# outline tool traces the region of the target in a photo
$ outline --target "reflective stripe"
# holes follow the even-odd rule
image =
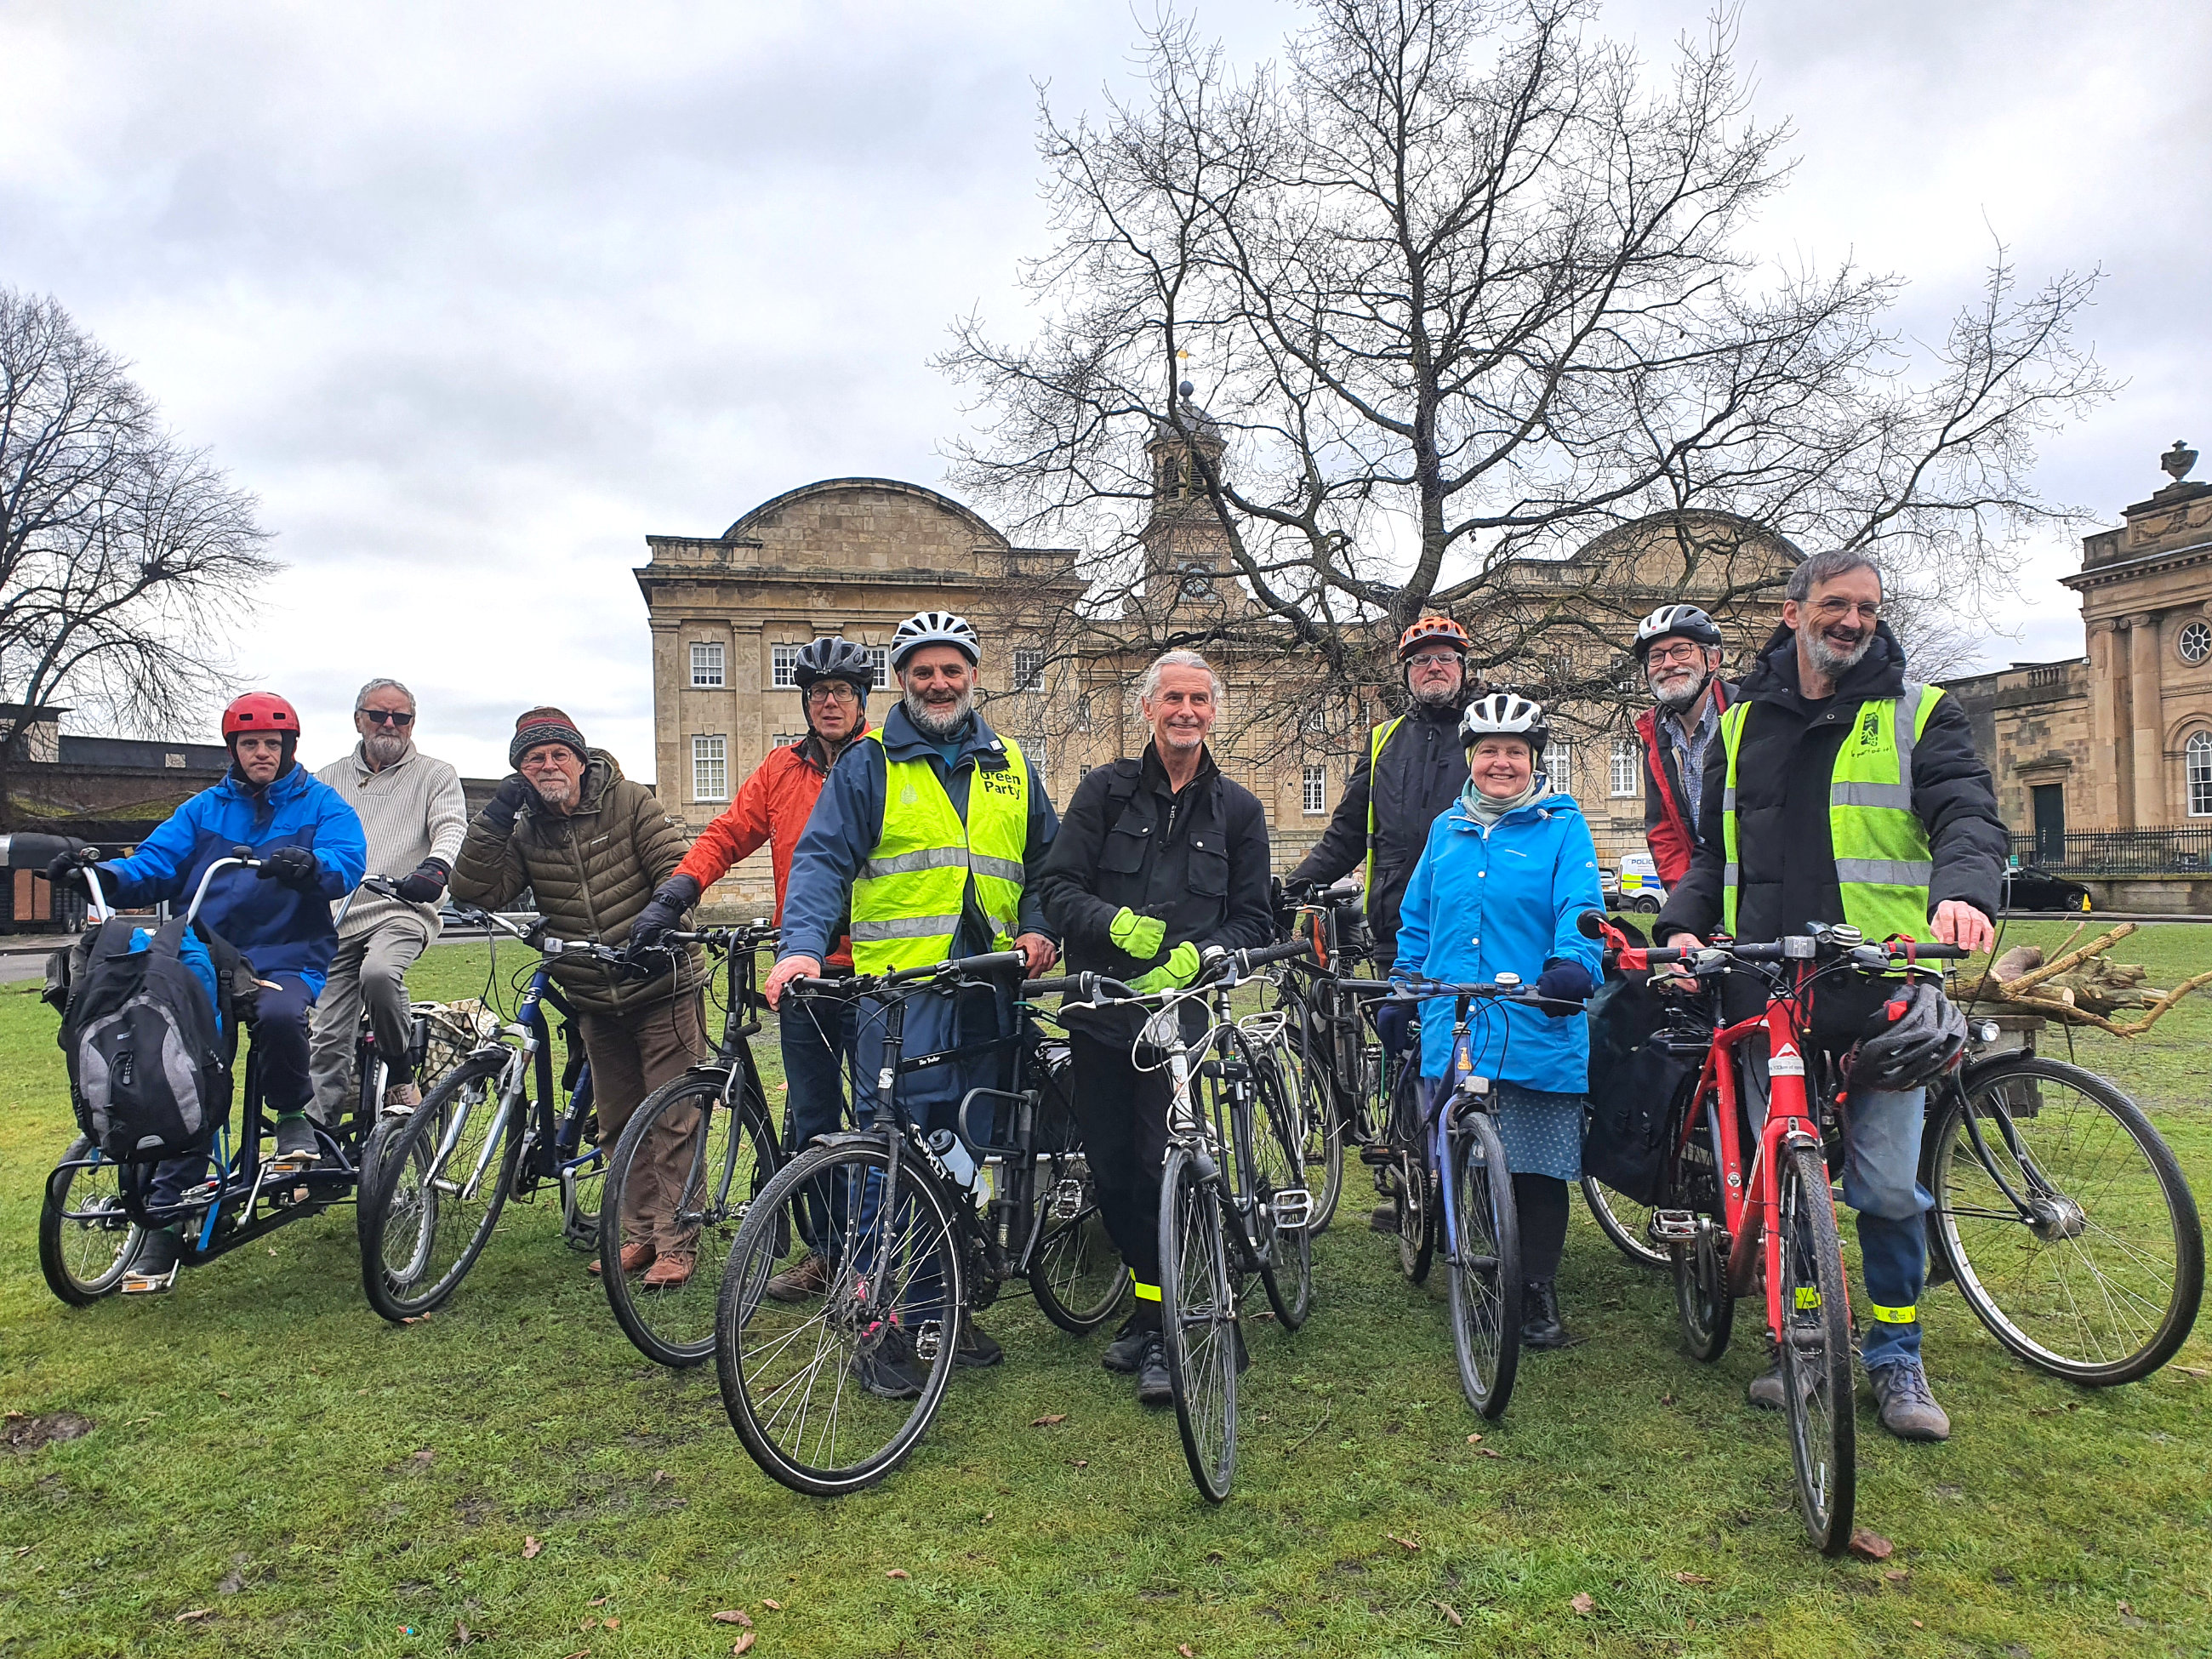
[[[1932,878],[1933,861],[1870,859],[1837,859],[1834,863],[1838,883],[1913,888],[1925,888]]]
[[[1724,886],[1732,897],[1740,880],[1740,866],[1732,860],[1723,864]]]
[[[1898,784],[1853,781],[1839,781],[1832,785],[1831,805],[1863,806],[1911,811],[1914,793],[1909,782]]]
[[[1722,799],[1722,805],[1724,812],[1734,812],[1736,805],[1736,792],[1732,784],[1724,789]]]
[[[1796,1307],[1800,1310],[1817,1310],[1821,1304],[1820,1293],[1816,1286],[1801,1286],[1796,1287],[1795,1297]]]
[[[1901,1325],[1917,1322],[1917,1306],[1909,1305],[1902,1308],[1886,1307],[1869,1302],[1871,1316],[1877,1322],[1892,1324]]]
[[[850,936],[855,942],[870,942],[907,938],[924,938],[953,933],[960,920],[959,911],[947,915],[899,917],[870,921],[856,921],[851,925]]]
[[[1137,1300],[1158,1303],[1162,1300],[1161,1288],[1155,1285],[1149,1285],[1135,1280],[1132,1275],[1133,1293]]]
[[[959,846],[923,849],[881,859],[871,858],[863,865],[861,878],[871,879],[936,868],[968,867],[969,859],[966,850]]]
[[[1367,852],[1363,875],[1364,908],[1370,918],[1375,915],[1376,888],[1374,878],[1377,822],[1376,781],[1382,750],[1406,716],[1401,715],[1370,729],[1369,797],[1366,819]]]
[[[1018,884],[1024,880],[1025,872],[1024,864],[1018,860],[1002,859],[970,852],[963,860],[975,874],[993,877]]]

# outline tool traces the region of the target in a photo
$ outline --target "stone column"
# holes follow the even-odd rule
[[[2162,762],[2162,705],[2158,617],[2154,613],[2141,613],[2129,617],[2130,658],[2130,702],[2134,793],[2131,828],[2164,828],[2168,816]]]
[[[2121,791],[2120,730],[2118,683],[2121,667],[2117,622],[2107,618],[2088,624],[2091,735],[2087,799],[2077,805],[2087,818],[2084,827],[2119,828],[2126,822]]]

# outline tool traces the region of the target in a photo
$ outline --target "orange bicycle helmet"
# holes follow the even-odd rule
[[[1464,655],[1471,647],[1471,638],[1461,625],[1448,617],[1432,614],[1422,617],[1402,632],[1397,648],[1398,658],[1402,662],[1421,645],[1430,641],[1442,641],[1453,647]]]

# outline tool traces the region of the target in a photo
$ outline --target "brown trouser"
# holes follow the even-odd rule
[[[594,1102],[603,1146],[611,1150],[646,1096],[682,1073],[707,1053],[701,993],[696,990],[617,1014],[581,1013],[577,1022],[591,1066]],[[690,1249],[695,1230],[678,1230],[674,1223],[701,1115],[694,1105],[660,1116],[633,1159],[626,1182],[621,1224],[624,1243],[651,1241],[662,1252]]]

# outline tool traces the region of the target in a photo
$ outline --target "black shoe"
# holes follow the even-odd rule
[[[162,1293],[173,1289],[184,1243],[178,1234],[166,1228],[149,1228],[143,1232],[135,1254],[119,1288],[127,1294]]]
[[[1139,1369],[1147,1339],[1158,1340],[1160,1327],[1156,1306],[1149,1305],[1131,1315],[1120,1328],[1115,1338],[1102,1352],[1101,1362],[1103,1368],[1118,1374],[1134,1374]]]
[[[1138,1357],[1134,1366],[1137,1398],[1141,1405],[1150,1407],[1165,1407],[1173,1404],[1173,1389],[1161,1334],[1157,1328],[1143,1331]]]
[[[856,1379],[868,1394],[890,1401],[918,1399],[927,1379],[914,1357],[911,1342],[902,1329],[893,1327],[876,1346],[862,1348],[855,1356],[852,1368]]]
[[[1394,1201],[1376,1206],[1371,1212],[1369,1224],[1371,1231],[1386,1236],[1395,1236],[1401,1231],[1398,1206]]]
[[[319,1157],[319,1148],[313,1125],[304,1115],[281,1118],[276,1126],[274,1165],[298,1165],[316,1162]]]
[[[954,1352],[954,1364],[963,1368],[978,1369],[997,1365],[1003,1359],[1004,1351],[1000,1344],[974,1324],[972,1318],[963,1313],[960,1321],[961,1340]]]
[[[1573,1340],[1562,1324],[1555,1280],[1547,1279],[1524,1283],[1524,1318],[1519,1339],[1522,1347],[1540,1350],[1564,1349]]]

